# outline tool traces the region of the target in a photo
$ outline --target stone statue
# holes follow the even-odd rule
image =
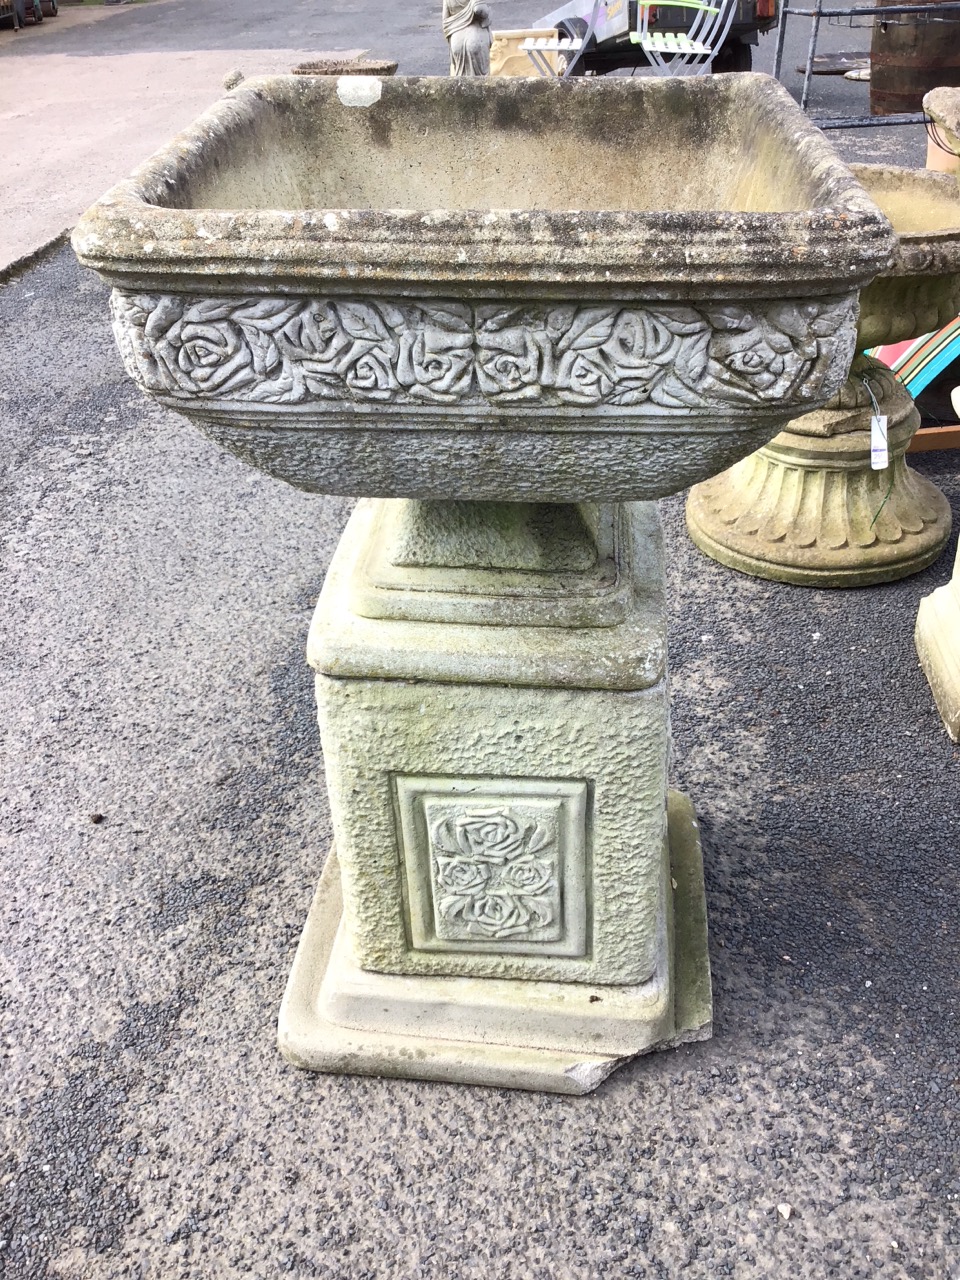
[[[473,0],[443,0],[442,27],[450,48],[450,76],[487,76],[490,72],[490,49],[492,41],[490,30],[490,10],[486,5]]]

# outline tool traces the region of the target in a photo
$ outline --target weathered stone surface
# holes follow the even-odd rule
[[[317,298],[205,298],[114,292],[115,331],[129,373],[148,394],[195,419],[207,434],[241,458],[300,488],[325,492],[525,500],[534,499],[656,497],[726,465],[787,418],[790,411],[827,398],[852,354],[857,310],[850,296],[717,306],[495,303],[468,305],[451,299]],[[749,430],[743,432],[742,409],[755,410]]]
[[[660,863],[665,816],[667,749],[667,702],[662,660],[665,621],[655,513],[643,504],[632,507],[634,541],[647,541],[647,559],[622,564],[635,583],[632,620],[619,626],[570,627],[433,624],[390,619],[361,620],[352,615],[348,594],[375,524],[376,504],[366,503],[351,517],[318,603],[307,654],[316,669],[319,715],[348,926],[358,962],[367,969],[398,973],[452,974],[618,984],[644,982],[655,969]],[[604,673],[604,688],[584,687],[595,671]]]
[[[881,214],[782,90],[765,77],[565,84],[533,80],[433,80],[289,77],[247,82],[86,215],[73,236],[78,255],[113,284],[117,335],[129,373],[151,396],[189,416],[226,449],[300,488],[348,494],[528,501],[655,498],[724,468],[774,434],[787,419],[835,393],[854,349],[855,290],[889,262],[894,240]]]
[[[611,1066],[583,1056],[597,1034],[605,1053],[629,1054],[677,1039],[677,1007],[701,1009],[683,1025],[700,1031],[710,1016],[704,931],[697,928],[682,992],[674,979],[664,844],[668,745],[662,569],[655,515],[642,504],[611,509],[609,500],[659,497],[734,461],[839,389],[854,349],[857,289],[889,263],[893,242],[887,221],[784,92],[763,76],[663,82],[425,81],[360,77],[272,79],[245,84],[86,216],[74,237],[78,253],[113,285],[116,333],[129,372],[146,390],[254,465],[303,489],[402,498],[406,502],[359,504],[318,604],[310,645],[344,893],[344,943],[330,958],[326,930],[310,931],[297,966],[310,975],[331,964],[324,1014],[291,1056],[317,1068],[396,1071],[399,1060],[434,1064],[412,1072],[520,1084],[540,1078],[525,1054],[576,1052],[562,1067],[582,1090]],[[586,983],[625,1000],[621,1018],[588,1008],[568,1024],[548,1011],[553,1000],[579,1008]],[[459,1035],[510,1045],[475,1071],[476,1046],[464,1058]],[[424,1037],[390,1036],[395,1021],[421,1021]],[[690,839],[687,881],[699,885],[699,846]],[[703,920],[702,887],[688,897],[686,920]],[[488,995],[501,982],[517,989],[497,1012]],[[455,983],[458,996],[433,999],[431,983]],[[653,983],[643,998],[622,988]],[[504,500],[534,505],[507,513]]]
[[[769,444],[725,472],[692,488],[687,505],[687,525],[694,542],[713,559],[757,576],[823,587],[857,586],[905,577],[924,568],[941,553],[951,530],[950,506],[933,484],[912,472],[903,456],[921,419],[903,385],[881,364],[858,355],[844,386],[825,408],[798,417]],[[853,169],[893,223],[899,242],[893,266],[861,292],[858,347],[905,340],[942,327],[960,312],[960,188],[944,174],[859,164]],[[890,464],[880,471],[871,468],[871,420],[876,414],[885,416]]]
[[[941,173],[879,165],[855,165],[851,168],[890,220],[898,237],[894,264],[862,291],[857,349],[906,340],[940,328],[960,313],[960,189],[954,178]]]
[[[568,574],[515,576],[506,571],[499,584],[489,570],[462,571],[457,582],[451,580],[455,571],[441,568],[420,580],[412,569],[390,581],[380,577],[380,565],[391,557],[381,544],[380,531],[395,503],[360,500],[329,568],[321,600],[332,602],[315,613],[308,641],[308,659],[317,671],[340,678],[414,680],[444,683],[464,679],[473,684],[534,685],[579,689],[641,690],[660,684],[666,672],[666,627],[661,572],[662,548],[656,509],[652,504],[628,504],[621,515],[623,537],[618,540],[609,594],[598,590],[588,574],[579,595]],[[382,618],[395,620],[393,626],[382,626]]]
[[[937,487],[907,466],[904,454],[921,420],[912,400],[900,381],[882,363],[860,356],[842,393],[827,407],[796,420],[772,442],[721,475],[694,487],[687,502],[687,527],[694,542],[712,558],[744,572],[781,581],[821,587],[851,587],[892,580],[920,571],[940,554],[951,532],[951,507]],[[872,470],[870,421],[875,407],[886,417],[890,464],[885,470]]]
[[[377,504],[367,542],[369,550],[348,583],[351,611],[364,618],[390,618],[407,621],[586,628],[617,627],[630,619],[638,580],[650,584],[649,576],[639,578],[631,571],[659,555],[659,531],[654,518],[625,505],[432,502],[393,500]],[[661,640],[650,633],[648,655],[662,650]],[[589,677],[581,665],[577,677],[580,683]]]
[[[669,858],[664,858],[662,934],[657,974],[645,985],[622,987],[516,982],[507,979],[421,978],[372,974],[357,967],[341,917],[340,877],[336,852],[328,860],[293,966],[279,1019],[280,1051],[296,1065],[312,1070],[421,1078],[574,1094],[589,1093],[630,1056],[709,1037],[712,1027],[712,992],[706,944],[706,917],[699,838],[692,806],[683,795],[669,794]]]
[[[960,155],[960,90],[954,87],[939,87],[929,92],[924,96],[923,103],[924,110],[943,134],[946,144],[956,155]],[[960,171],[956,179],[960,184]]]
[[[951,581],[921,600],[916,626],[915,639],[920,661],[931,687],[937,705],[948,733],[954,741],[960,740],[960,550]]]
[[[321,76],[248,80],[85,214],[72,237],[79,258],[121,289],[244,294],[243,281],[313,296],[328,283],[334,292],[411,295],[421,284],[429,295],[482,297],[494,282],[496,298],[515,287],[519,296],[735,300],[736,291],[773,299],[837,293],[838,282],[862,285],[889,264],[894,245],[887,222],[826,141],[781,87],[764,75],[688,80],[615,79],[562,84],[544,80],[384,78],[366,106],[346,105],[338,81]]]

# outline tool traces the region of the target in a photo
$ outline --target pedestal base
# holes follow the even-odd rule
[[[664,905],[660,965],[648,983],[628,987],[461,977],[416,977],[360,971],[352,957],[341,921],[340,870],[333,850],[325,868],[295,958],[279,1018],[279,1048],[293,1065],[315,1071],[445,1081],[581,1095],[592,1091],[619,1065],[639,1054],[711,1036],[712,1002],[701,850],[694,813],[687,797],[671,792],[668,807],[668,845],[664,859]]]
[[[957,569],[952,582],[938,589],[921,601],[915,632],[916,645],[922,667],[932,689],[937,706],[949,735],[955,741],[960,740],[960,568]]]
[[[692,488],[686,506],[687,526],[692,540],[707,556],[742,572],[768,579],[822,588],[855,587],[895,580],[919,572],[935,560],[948,540],[951,524],[950,504],[934,485],[908,467],[904,454],[921,420],[908,393],[888,369],[865,357],[859,357],[847,385],[828,407],[797,419],[768,445],[721,474]],[[876,406],[888,420],[889,467],[872,471],[870,420]]]

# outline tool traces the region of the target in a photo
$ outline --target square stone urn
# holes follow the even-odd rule
[[[274,79],[246,82],[85,215],[73,238],[78,256],[112,285],[116,334],[131,378],[250,464],[305,490],[361,496],[327,576],[309,636],[335,841],[295,962],[279,1023],[282,1052],[306,1068],[585,1092],[631,1055],[710,1034],[711,1002],[700,847],[690,802],[667,791],[669,735],[663,566],[655,499],[722,470],[837,392],[854,352],[858,290],[889,263],[894,243],[888,222],[783,90],[761,75],[684,80]]]

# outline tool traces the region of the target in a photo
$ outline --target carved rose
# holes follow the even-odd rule
[[[451,857],[439,856],[436,861],[438,887],[453,894],[464,894],[471,895],[484,889],[490,879],[491,871],[490,867],[482,863]]]
[[[548,843],[547,838],[534,823],[523,825],[511,814],[497,810],[476,810],[457,815],[440,823],[434,835],[438,847],[451,852],[459,852],[465,857],[499,865],[527,851],[534,851]]]
[[[697,312],[683,306],[669,310],[639,309],[608,310],[585,309],[577,313],[568,332],[558,344],[561,355],[556,381],[560,398],[572,403],[635,405],[654,397],[657,390],[680,377],[689,382],[700,379],[706,364],[707,326]],[[659,402],[672,403],[669,391],[665,391]]]
[[[472,319],[469,308],[451,302],[427,311],[421,309],[416,326],[400,332],[397,380],[412,396],[445,403],[455,403],[470,391],[473,378],[473,340]]]
[[[227,325],[216,326],[199,323],[184,327],[182,344],[179,349],[178,366],[204,391],[214,391],[242,385],[252,376],[252,360],[241,334],[235,326]]]
[[[550,858],[536,856],[554,842],[551,834],[534,821],[523,821],[510,812],[499,809],[470,810],[443,819],[432,828],[432,838],[438,919],[466,931],[466,936],[515,937],[553,922],[556,908],[554,899],[559,892],[557,869]]]
[[[480,306],[477,310],[476,355],[477,378],[483,394],[502,400],[517,400],[537,397],[542,387],[553,383],[553,351],[551,338],[543,319],[526,312],[508,308]]]
[[[258,315],[256,305],[243,304],[238,307],[236,301],[208,300],[185,305],[185,300],[170,296],[161,298],[145,324],[144,337],[153,358],[156,377],[161,385],[175,393],[225,396],[269,378],[280,363],[280,355],[273,338],[269,321],[278,310],[288,309],[269,300],[261,303],[262,314]]]
[[[285,358],[284,373],[290,389],[287,398],[297,400],[312,394],[325,398],[337,398],[345,395],[374,400],[389,400],[399,387],[393,370],[397,354],[396,339],[376,307],[370,303],[348,300],[309,303],[285,326],[281,338]]]
[[[372,348],[356,354],[356,358],[349,363],[344,371],[344,382],[349,389],[365,398],[383,400],[391,398],[392,393],[397,387],[397,382],[393,372],[389,353],[381,349]]]
[[[611,402],[624,405],[641,403],[648,399],[663,405],[674,404],[674,388],[678,383],[689,387],[699,385],[706,368],[710,331],[702,316],[691,308],[678,306],[664,309],[626,310],[620,313],[610,339],[604,348],[617,366],[616,385],[610,397]]]
[[[800,404],[822,386],[829,367],[841,368],[844,346],[853,354],[857,302],[846,298],[812,302],[764,301],[751,308],[725,304],[696,309],[669,302],[656,306],[469,306],[447,300],[414,302],[339,298],[305,300],[279,297],[193,299],[179,295],[131,295],[114,292],[115,331],[128,369],[149,389],[179,397],[221,397],[265,403],[298,403],[312,400],[511,403],[530,400],[586,406],[655,404],[663,408],[697,408],[777,402]]]
[[[333,370],[345,353],[349,351],[354,341],[343,326],[333,303],[311,302],[302,307],[283,329],[281,337],[286,351],[302,360],[314,360]]]
[[[502,871],[500,877],[500,884],[506,887],[527,895],[537,895],[551,888],[553,881],[553,868],[549,863],[532,859],[524,859],[509,863]]]
[[[733,306],[708,309],[707,315],[714,330],[709,345],[708,378],[734,403],[789,400],[819,354],[818,337],[811,325],[818,310],[785,303],[771,305],[764,314]]]
[[[477,930],[497,938],[505,938],[526,932],[534,913],[516,896],[503,894],[484,894],[465,903],[460,914],[465,924],[476,926]]]

